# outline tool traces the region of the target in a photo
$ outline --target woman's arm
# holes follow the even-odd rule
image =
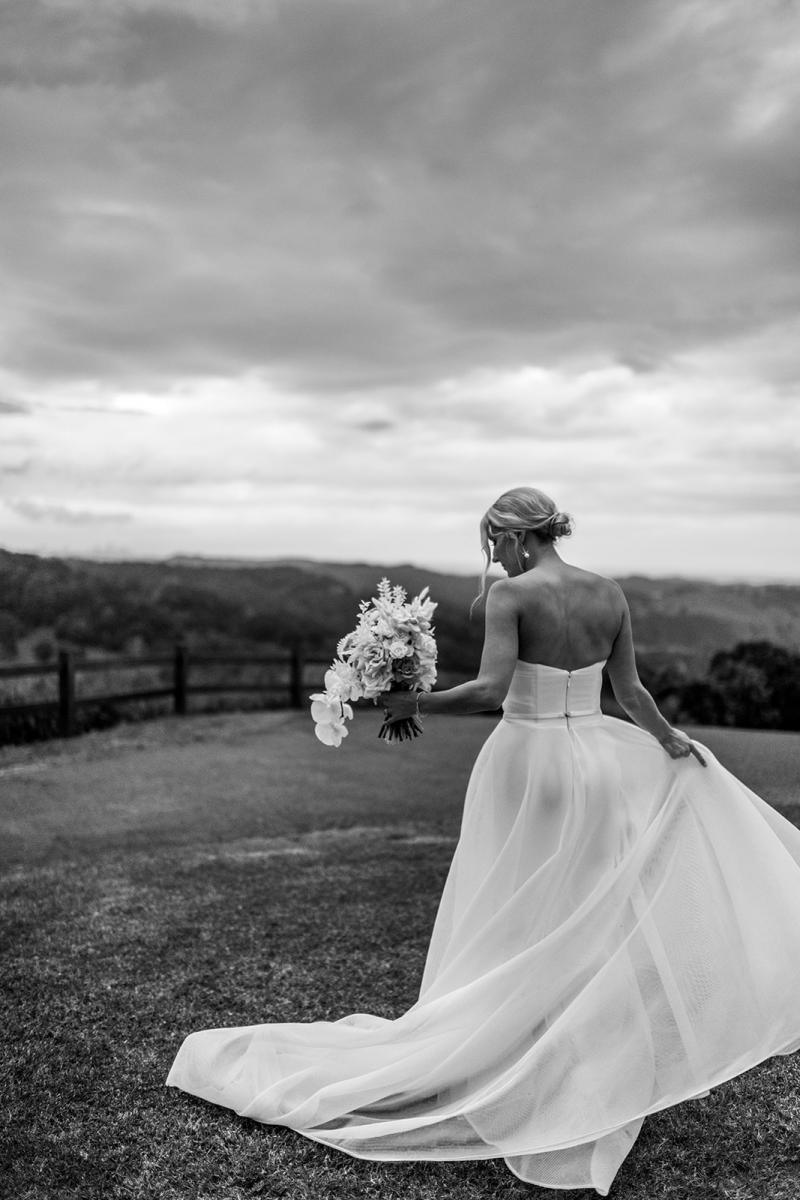
[[[671,757],[676,758],[693,754],[701,764],[705,765],[704,759],[686,734],[673,728],[661,714],[652,696],[642,684],[636,667],[630,615],[628,604],[620,587],[619,592],[622,610],[620,627],[606,666],[616,699],[626,713],[637,725],[656,738]]]
[[[387,720],[392,721],[412,715],[417,711],[417,696],[420,696],[419,713],[424,716],[429,714],[464,714],[495,710],[500,706],[507,693],[518,655],[518,614],[514,589],[507,580],[498,580],[491,587],[487,595],[485,636],[479,672],[475,679],[448,689],[423,694],[398,691],[384,693],[379,699],[388,713]]]

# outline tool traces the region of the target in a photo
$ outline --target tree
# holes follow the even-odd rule
[[[44,664],[50,662],[55,654],[53,643],[45,638],[40,638],[33,646],[33,651],[34,655],[38,661]]]
[[[767,641],[740,642],[731,650],[721,651],[712,656],[708,679],[691,681],[682,688],[680,694],[682,719],[708,724],[717,724],[743,727],[800,730],[800,655]]]
[[[24,632],[24,626],[21,620],[12,613],[6,612],[0,612],[0,653],[8,657],[15,657],[17,653],[17,642]]]

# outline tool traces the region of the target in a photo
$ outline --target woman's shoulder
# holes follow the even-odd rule
[[[596,602],[601,600],[622,610],[626,603],[623,590],[617,581],[610,577],[568,564],[563,564],[564,569],[556,576],[535,570],[515,577],[507,577],[494,580],[489,586],[487,593],[495,602],[532,601],[537,594],[543,599],[567,589],[573,597],[582,593]]]
[[[598,573],[579,568],[570,568],[576,573],[576,577],[584,583],[586,587],[620,599],[624,601],[624,593],[619,583],[614,579]]]
[[[611,578],[596,572],[571,564],[564,563],[565,575],[575,578],[579,578],[599,586],[603,585],[617,587],[616,581]]]
[[[503,594],[522,611],[532,611],[562,613],[565,601],[573,613],[585,610],[597,615],[605,612],[607,620],[619,620],[625,611],[626,603],[623,591],[615,580],[597,573],[565,564],[565,570],[556,576],[532,571],[520,576],[504,580],[498,580],[493,589],[499,584],[503,585]]]
[[[570,564],[563,564],[563,569],[556,575],[549,573],[534,571],[509,579],[497,580],[493,587],[500,583],[521,589],[533,588],[544,589],[574,588],[579,587],[598,592],[605,592],[611,595],[624,595],[620,586],[614,579]]]
[[[600,602],[617,612],[622,612],[626,606],[626,601],[623,590],[616,580],[598,573],[578,568],[570,567],[571,574],[568,583],[571,588],[581,590],[593,601]]]

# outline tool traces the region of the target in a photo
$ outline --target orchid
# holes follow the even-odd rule
[[[351,706],[325,693],[316,693],[311,696],[311,716],[315,723],[315,734],[320,741],[327,745],[340,746],[342,739],[349,734],[344,721],[353,718],[353,711]]]

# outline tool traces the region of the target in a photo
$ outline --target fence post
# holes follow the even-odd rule
[[[302,709],[304,704],[302,693],[303,687],[303,653],[301,644],[295,644],[292,649],[290,659],[289,696],[291,708]]]
[[[186,646],[181,643],[175,646],[174,659],[174,712],[179,715],[186,715],[187,709],[187,697],[188,655]]]
[[[75,674],[72,656],[68,651],[60,650],[58,657],[58,721],[59,735],[63,737],[73,736],[75,731]]]

